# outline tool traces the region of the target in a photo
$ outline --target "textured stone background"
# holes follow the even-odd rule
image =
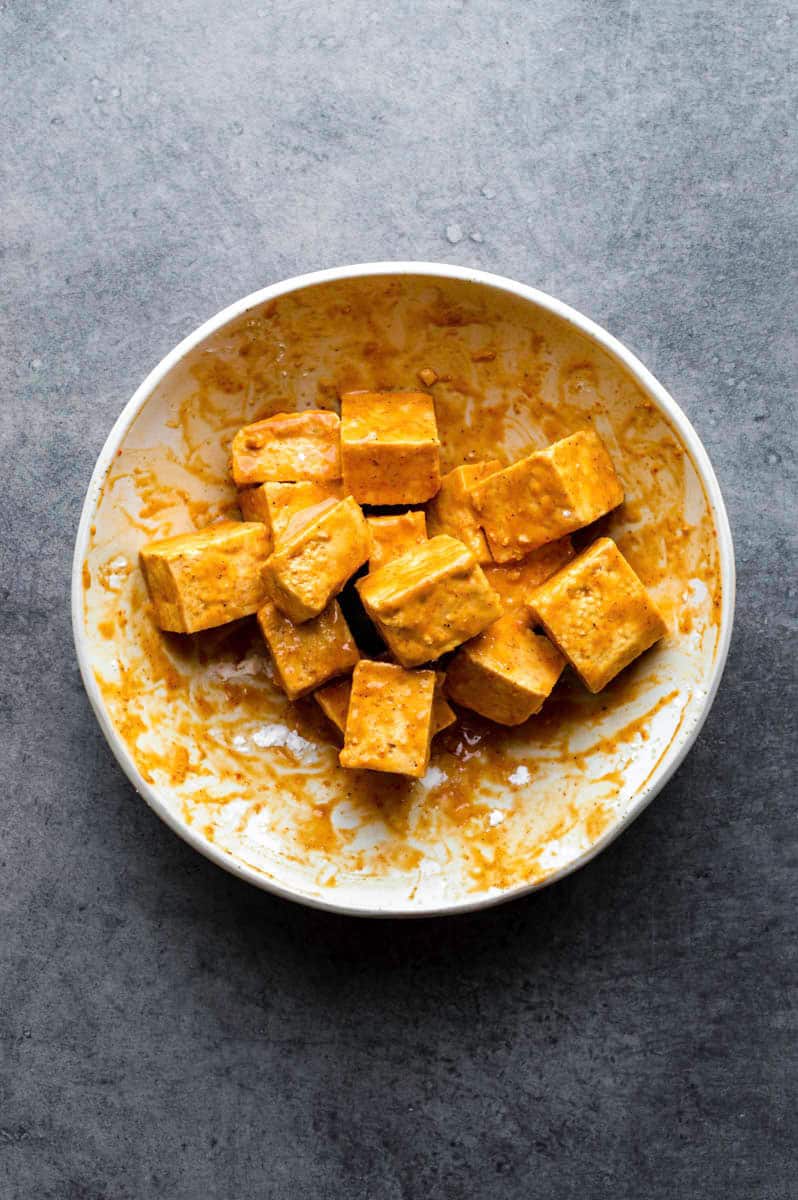
[[[795,549],[795,148],[788,62],[797,45],[787,3],[471,0],[290,2],[11,0],[0,4],[0,49],[7,66],[2,109],[1,446],[2,646],[0,884],[0,1196],[5,1200],[235,1197],[316,1198],[775,1198],[795,1196],[796,1054],[795,622],[787,554]],[[85,701],[73,655],[67,605],[72,539],[90,469],[115,416],[144,375],[175,342],[223,305],[268,282],[316,267],[376,258],[430,258],[480,266],[531,282],[584,310],[631,345],[684,405],[711,453],[729,504],[739,563],[738,620],[726,677],[706,730],[676,779],[628,833],[589,868],[541,895],[483,915],[422,923],[362,923],[302,910],[240,885],[187,848],[139,802],[112,760]]]

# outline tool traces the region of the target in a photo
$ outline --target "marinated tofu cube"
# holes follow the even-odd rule
[[[471,549],[478,561],[484,564],[492,561],[492,557],[471,498],[471,487],[501,469],[501,463],[495,459],[490,461],[463,465],[442,476],[440,490],[427,506],[427,522],[429,535],[447,534],[459,539]]]
[[[270,481],[333,481],[341,478],[339,430],[340,424],[337,413],[320,410],[308,410],[294,413],[281,413],[241,428],[233,439],[231,457],[233,478],[238,488]]]
[[[455,723],[458,716],[447,702],[445,690],[446,674],[442,671],[435,671],[436,681],[432,711],[432,736]]]
[[[472,552],[461,542],[447,535],[440,535],[414,548],[358,581],[357,587],[367,612],[375,623],[394,656],[404,667],[412,667],[434,660],[481,632],[502,614],[501,601],[489,585]]]
[[[355,642],[338,603],[333,599],[318,616],[299,625],[295,624],[268,600],[258,611],[257,616],[259,625],[272,656],[281,686],[290,700],[294,700],[321,686],[333,677],[351,672],[359,657]]]
[[[344,498],[343,484],[339,481],[323,483],[308,481],[290,483],[269,482],[254,490],[263,492],[267,518],[275,547],[283,540],[289,540],[302,527],[331,506],[331,502]]]
[[[437,492],[440,482],[438,433],[433,400],[429,394],[412,392],[377,393],[373,392],[349,392],[341,397],[341,456],[343,476],[348,491],[363,505],[407,505],[424,503]]]
[[[319,615],[350,577],[368,558],[370,547],[368,527],[359,505],[350,496],[340,501],[331,500],[319,515],[279,544],[266,561],[263,576],[268,595],[281,611],[296,623],[301,623]]]
[[[611,538],[602,538],[536,590],[532,604],[532,612],[551,639],[569,661],[591,692],[598,693],[622,670],[667,632],[666,624],[644,586]]]
[[[493,558],[500,562],[520,559],[539,546],[560,538],[598,519],[623,501],[623,488],[603,443],[594,431],[578,432],[474,484],[471,494]]]
[[[321,483],[302,481],[291,483],[267,483],[240,490],[238,498],[239,507],[245,520],[263,522],[269,529],[273,545],[276,536],[282,535],[297,512],[305,512],[330,499],[340,499],[344,497],[343,485],[340,481]]]
[[[566,536],[554,542],[548,543],[516,562],[486,564],[484,568],[489,584],[500,596],[506,610],[527,608],[536,589],[556,572],[574,558],[574,551],[570,536]]]
[[[427,538],[425,514],[421,511],[409,511],[401,514],[367,518],[371,539],[371,549],[369,565],[371,571],[376,570],[412,547],[425,542]]]
[[[351,690],[351,679],[347,677],[336,680],[315,692],[314,696],[325,714],[334,726],[343,734],[345,728]],[[445,672],[435,672],[436,682],[433,698],[431,727],[433,736],[456,721],[456,714],[446,700],[444,692]]]
[[[436,679],[433,671],[409,671],[393,664],[361,660],[354,671],[343,746],[339,757],[341,765],[348,768],[365,769],[401,774],[417,778],[423,776],[428,766],[432,724],[432,710]]]
[[[267,596],[261,573],[270,551],[269,531],[260,523],[225,521],[210,526],[200,531],[178,535],[151,543],[140,550],[140,562],[152,602],[156,623],[163,631],[190,633],[225,624],[255,612]]]
[[[244,520],[252,522],[257,521],[263,523],[269,530],[271,543],[271,534],[264,485],[259,485],[254,487],[245,489],[240,492],[238,498],[238,505]]]
[[[565,665],[565,659],[546,637],[534,633],[519,613],[507,613],[477,637],[460,648],[450,662],[447,671],[447,693],[454,701],[500,724],[510,726],[519,725],[538,712],[551,692]]]
[[[314,698],[317,702],[328,719],[342,735],[345,729],[351,691],[351,677],[337,679],[314,692]]]

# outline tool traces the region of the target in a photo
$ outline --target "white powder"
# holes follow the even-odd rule
[[[262,749],[277,747],[286,748],[298,757],[315,756],[317,749],[315,745],[283,725],[275,723],[259,726],[248,737],[240,733],[235,734],[230,740],[232,747],[241,753],[255,753],[255,748]]]
[[[308,752],[315,753],[316,748],[314,744],[281,724],[266,724],[256,729],[251,736],[252,741],[258,748],[269,748],[279,746],[286,748],[298,756]]]
[[[431,789],[446,781],[447,775],[439,768],[435,766],[430,766],[425,774],[418,782],[426,789]]]

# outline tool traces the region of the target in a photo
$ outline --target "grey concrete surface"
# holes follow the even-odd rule
[[[2,615],[0,889],[0,1198],[284,1198],[774,1198],[795,1196],[796,1082],[795,590],[795,266],[794,28],[788,3],[735,1],[411,0],[138,1],[0,2],[2,181],[0,368]],[[713,457],[731,511],[739,568],[739,615],[727,674],[704,735],[670,786],[627,834],[587,869],[540,896],[485,914],[443,922],[368,924],[301,910],[240,885],[185,847],[138,800],[115,765],[87,706],[73,656],[66,599],[74,528],[94,458],[123,403],[161,354],[221,305],[279,277],[345,261],[411,257],[477,265],[534,283],[589,313],[633,347],[687,409]]]

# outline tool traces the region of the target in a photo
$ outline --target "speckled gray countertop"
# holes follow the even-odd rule
[[[5,795],[0,833],[0,1190],[3,1200],[265,1198],[733,1198],[786,1200],[795,1195],[796,1059],[795,613],[788,555],[795,550],[795,243],[794,32],[787,3],[678,0],[657,3],[499,0],[199,2],[0,3],[0,44],[7,69],[2,114],[2,523],[2,762]],[[268,282],[318,267],[377,258],[435,259],[483,267],[535,284],[591,315],[635,349],[687,410],[713,458],[730,510],[739,570],[738,621],[725,679],[705,732],[677,776],[635,826],[585,870],[537,896],[478,916],[413,923],[364,923],[303,910],[239,884],[186,847],[138,800],[112,759],[86,702],[72,651],[67,598],[74,527],[93,463],[112,421],[143,376],[185,333],[225,304]]]

